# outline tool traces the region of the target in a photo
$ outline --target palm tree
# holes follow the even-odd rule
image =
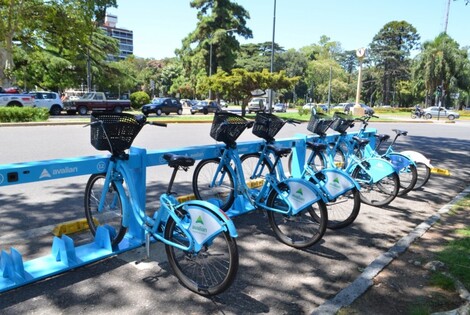
[[[416,81],[424,82],[424,87],[428,96],[432,96],[437,91],[439,87],[445,92],[455,91],[458,89],[468,90],[470,81],[467,76],[469,64],[467,51],[459,48],[459,44],[445,33],[442,33],[432,41],[428,41],[424,43],[422,52],[416,57],[413,74]],[[434,104],[434,98],[430,97],[431,104]],[[428,97],[425,102],[428,103]]]

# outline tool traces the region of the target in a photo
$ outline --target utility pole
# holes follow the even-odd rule
[[[447,33],[448,20],[449,16],[450,6],[451,0],[448,0],[446,8],[446,12],[444,24],[444,33]]]
[[[274,0],[274,4],[273,23],[272,40],[271,51],[270,70],[271,73],[273,73],[274,61],[274,52],[275,32],[276,12],[276,0]],[[270,114],[272,111],[272,103],[273,93],[272,89],[269,89],[269,103],[268,108]]]

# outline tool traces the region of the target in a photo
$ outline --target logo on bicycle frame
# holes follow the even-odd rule
[[[192,228],[193,231],[201,233],[207,233],[207,228],[205,226],[204,222],[202,218],[203,217],[199,215],[196,220],[194,223],[199,225],[193,225]]]

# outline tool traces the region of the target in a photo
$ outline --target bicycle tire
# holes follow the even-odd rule
[[[410,165],[399,171],[399,178],[400,188],[398,192],[398,196],[402,196],[413,190],[416,184],[418,177],[417,169],[415,165],[414,164],[410,164]]]
[[[319,154],[315,153],[316,154],[312,157],[312,162],[310,163],[309,164],[312,169],[316,172],[317,172],[325,168],[327,163],[324,154],[324,152],[320,152]],[[308,164],[310,156],[314,154],[313,150],[309,147],[306,147],[305,158],[305,163]],[[289,174],[292,174],[292,152],[288,157],[288,162],[287,162]]]
[[[350,225],[354,222],[358,215],[360,211],[361,200],[359,191],[357,188],[353,188],[337,198],[333,201],[328,202],[326,206],[328,214],[328,221],[327,228],[334,230],[344,228]]]
[[[224,292],[232,284],[236,277],[239,263],[239,258],[236,240],[230,236],[229,232],[225,231],[216,235],[197,253],[191,253],[170,245],[164,245],[169,263],[175,274],[182,284],[190,290],[198,294],[205,296],[212,296]],[[170,215],[165,228],[165,238],[173,242],[187,246],[189,241],[185,240],[184,234],[179,229],[172,217]],[[191,219],[181,204],[176,210],[177,215],[185,222],[185,215],[189,223]]]
[[[94,174],[90,176],[86,185],[84,200],[85,214],[89,228],[94,237],[99,226],[104,226],[110,231],[111,245],[114,246],[120,243],[127,231],[127,228],[122,226],[122,219],[123,213],[121,197],[114,183],[112,183],[105,198],[104,208],[102,212],[98,212],[98,207],[102,191],[103,191],[106,174],[102,173],[103,174]]]
[[[262,163],[262,169],[260,174],[254,174],[255,169],[257,164],[261,157],[261,153],[253,153],[247,154],[241,156],[240,160],[243,170],[244,177],[246,182],[257,179],[264,178],[266,174],[271,173],[272,167],[270,163],[265,159]]]
[[[417,172],[418,176],[417,181],[413,189],[419,189],[426,185],[431,175],[431,171],[429,167],[424,163],[420,162],[416,162]]]
[[[355,179],[361,187],[360,192],[361,201],[369,205],[376,206],[384,206],[390,204],[396,197],[398,193],[399,187],[399,178],[398,173],[394,172],[390,175],[385,177],[379,181],[375,183],[370,183],[370,176],[359,166],[357,166],[352,173],[351,177]]]
[[[299,249],[310,247],[322,239],[327,227],[328,217],[326,206],[322,200],[320,200],[303,210],[294,216],[290,216],[274,211],[267,211],[268,219],[275,236],[283,243],[289,246]],[[273,189],[269,194],[266,205],[272,208],[285,210],[287,206],[278,196],[278,192]],[[286,193],[288,193],[288,188],[285,184],[284,187],[278,187]]]
[[[334,164],[333,167],[336,167],[342,169],[346,169],[348,160],[347,159],[347,152],[341,145],[337,147],[334,153],[333,160]],[[330,149],[331,147],[333,145],[330,145]],[[357,156],[357,151],[355,153]]]
[[[234,182],[231,174],[226,166],[223,167],[221,174],[215,174],[216,171],[220,163],[220,159],[208,159],[206,160],[201,160],[196,167],[193,174],[193,181],[192,183],[193,189],[196,199],[215,202],[219,208],[225,211],[229,209],[232,205],[234,200]],[[216,183],[216,187],[210,187],[210,184],[216,175],[218,176],[222,176],[222,182]]]

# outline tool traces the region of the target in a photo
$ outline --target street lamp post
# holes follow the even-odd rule
[[[212,67],[213,61],[212,63],[213,57],[213,40],[214,34],[218,31],[222,31],[225,33],[237,30],[234,28],[232,29],[224,30],[226,29],[217,30],[210,36],[209,41],[210,48],[209,51],[209,77],[213,76],[212,75]],[[209,92],[209,99],[213,100],[212,99],[212,91],[210,87]]]

